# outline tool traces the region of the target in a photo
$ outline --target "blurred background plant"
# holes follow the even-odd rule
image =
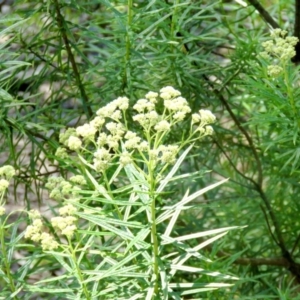
[[[175,1],[45,1],[34,2],[22,0],[1,6],[1,95],[1,163],[13,165],[18,172],[10,198],[30,208],[36,204],[47,205],[44,183],[51,174],[66,174],[75,170],[65,162],[54,163],[60,130],[64,127],[75,127],[90,119],[100,107],[119,96],[127,96],[133,103],[148,91],[169,85],[179,89],[188,101],[193,113],[206,107],[216,114],[218,120],[213,138],[205,140],[191,151],[181,170],[182,173],[195,173],[193,180],[176,182],[168,192],[168,196],[183,195],[188,187],[192,193],[223,178],[231,178],[227,184],[208,192],[196,201],[194,209],[180,216],[180,234],[234,225],[247,227],[206,248],[205,255],[215,261],[210,267],[226,274],[234,274],[240,278],[233,288],[206,292],[203,297],[214,299],[297,299],[300,278],[299,255],[300,224],[299,219],[299,126],[298,79],[299,43],[295,46],[295,56],[286,62],[282,73],[275,77],[268,74],[268,66],[279,61],[273,54],[267,59],[258,54],[265,50],[263,42],[270,40],[272,29],[279,28],[286,30],[288,36],[300,37],[300,1],[283,0],[275,1],[239,0],[209,1],[205,0]],[[182,137],[174,133],[169,140],[178,141]],[[188,124],[181,127],[188,131]]]

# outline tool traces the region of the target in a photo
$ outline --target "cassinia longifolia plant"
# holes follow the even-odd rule
[[[268,74],[272,77],[276,77],[284,73],[284,69],[287,67],[290,62],[291,58],[293,58],[296,54],[295,50],[295,46],[298,42],[298,38],[294,37],[287,36],[287,31],[279,29],[276,29],[271,32],[271,38],[273,39],[262,43],[262,45],[266,51],[260,52],[260,56],[268,60],[277,59],[277,63],[275,62],[267,67]]]
[[[299,105],[299,68],[292,63],[292,59],[296,55],[295,46],[299,41],[297,37],[287,36],[287,30],[276,29],[271,32],[271,38],[261,44],[265,50],[258,54],[259,63],[261,64],[254,66],[254,80],[249,79],[250,93],[255,101],[258,101],[265,104],[265,108],[263,111],[259,105],[258,110],[254,113],[250,123],[265,129],[261,132],[267,134],[262,140],[262,149],[265,150],[271,149],[277,158],[277,164],[281,166],[280,169],[282,170],[289,166],[291,174],[297,170],[299,165],[299,159],[298,140],[300,124]]]
[[[121,96],[98,110],[95,117],[88,123],[77,127],[68,129],[60,135],[61,147],[56,150],[56,158],[72,168],[76,174],[68,179],[60,177],[50,177],[46,186],[50,192],[50,197],[59,202],[58,216],[53,217],[49,223],[45,222],[39,212],[35,210],[28,212],[32,223],[26,229],[25,238],[41,245],[44,255],[51,255],[60,263],[63,275],[40,281],[26,288],[33,292],[60,293],[64,299],[179,299],[186,295],[197,295],[202,291],[230,286],[232,284],[216,282],[176,282],[176,272],[198,273],[216,277],[223,280],[237,278],[214,272],[210,272],[201,268],[201,263],[210,261],[200,254],[199,250],[226,234],[232,227],[217,229],[181,236],[175,231],[176,222],[180,213],[192,207],[190,202],[227,180],[219,182],[189,195],[188,190],[182,199],[169,199],[163,194],[169,182],[176,181],[174,175],[195,143],[214,132],[212,126],[216,118],[209,110],[201,110],[190,117],[191,110],[186,99],[181,96],[180,92],[169,86],[161,89],[160,93],[149,92],[132,107],[134,112],[131,120],[128,113],[129,99]],[[170,132],[181,129],[183,122],[190,122],[190,128],[179,143],[168,144]],[[187,264],[189,259],[199,259],[199,268]],[[204,241],[199,239],[213,234],[214,236]]]

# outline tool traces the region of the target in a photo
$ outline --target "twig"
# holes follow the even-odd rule
[[[279,24],[274,20],[271,16],[262,6],[257,0],[248,0],[248,1],[259,13],[262,17],[273,29],[280,28]]]
[[[63,17],[60,11],[58,0],[53,0],[55,6],[56,14],[56,18],[66,49],[67,53],[71,63],[75,78],[78,87],[80,91],[83,102],[83,107],[88,118],[92,117],[93,113],[89,104],[89,100],[87,95],[79,73],[75,59],[71,49],[70,43],[68,38],[65,26],[65,22]]]
[[[294,263],[293,259],[292,258],[285,245],[285,241],[284,241],[280,227],[277,219],[271,205],[269,200],[266,196],[262,189],[262,187],[257,184],[257,191],[259,192],[260,196],[264,203],[267,209],[273,224],[277,239],[279,241],[273,240],[277,243],[281,250],[283,255],[290,263]],[[271,233],[274,238],[272,231]]]
[[[300,40],[300,4],[300,0],[296,0],[295,3],[295,17],[294,32],[294,36],[298,38]],[[295,48],[296,54],[292,59],[293,62],[296,63],[300,62],[300,41],[299,41],[296,45]]]
[[[296,0],[295,3],[295,17],[294,32],[294,36],[300,38],[300,0]]]
[[[227,101],[223,95],[219,91],[215,89],[209,78],[205,75],[202,76],[212,89],[215,94],[219,99],[225,107],[234,122],[240,131],[242,132],[246,139],[249,145],[255,159],[258,173],[258,178],[257,183],[258,181],[259,186],[262,186],[263,180],[263,175],[261,163],[259,157],[252,139],[248,133],[244,128],[233,112]]]
[[[215,140],[214,138],[214,141],[217,146],[221,151],[224,155],[228,161],[229,163],[235,171],[237,173],[242,177],[247,180],[251,182],[254,186],[255,182],[252,178],[251,178],[246,175],[239,170],[238,169],[234,163],[227,154],[226,152],[216,138]]]
[[[300,240],[300,234],[299,234],[296,240],[296,242],[295,242],[291,252],[291,254],[293,254]]]
[[[238,258],[232,263],[241,265],[260,266],[264,265],[273,266],[277,266],[287,268],[291,267],[289,262],[286,258],[282,257],[266,258],[250,258],[240,257],[242,258]],[[232,255],[223,251],[219,251],[216,253],[218,257],[232,257]]]
[[[268,227],[268,229],[272,237],[276,244],[280,247],[280,245],[276,239],[276,238],[273,233],[270,225],[267,213],[265,210],[266,209],[262,206],[264,205],[260,205],[260,206],[265,217],[266,222]]]
[[[256,258],[238,257],[240,258],[236,258],[233,262],[235,264],[241,265],[260,266],[264,265],[278,267],[290,268],[290,262],[284,257],[261,258]],[[232,258],[232,254],[229,253],[222,250],[216,251],[216,255],[221,258]],[[212,244],[208,245],[203,249],[212,250],[212,245],[210,245]]]

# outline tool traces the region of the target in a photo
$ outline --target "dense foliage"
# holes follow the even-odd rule
[[[238,227],[213,243],[202,244],[208,238],[204,235],[188,242],[190,248],[203,245],[198,252],[206,258],[193,257],[189,266],[205,270],[200,275],[176,273],[176,283],[196,282],[202,289],[197,298],[222,299],[297,299],[300,279],[299,241],[300,237],[299,174],[300,156],[299,139],[300,119],[298,51],[299,43],[290,36],[299,37],[297,8],[295,19],[292,1],[214,1],[203,0],[145,1],[35,1],[18,0],[0,18],[1,58],[0,82],[1,120],[1,164],[12,165],[17,172],[14,178],[14,189],[10,190],[8,207],[16,201],[20,206],[25,203],[27,210],[41,206],[50,206],[54,214],[61,205],[48,201],[45,185],[53,174],[67,179],[72,175],[85,173],[82,164],[71,163],[57,152],[63,141],[60,134],[67,128],[71,130],[92,120],[99,109],[118,97],[129,98],[128,121],[132,130],[138,132],[142,129],[132,121],[134,112],[133,105],[149,91],[157,92],[164,86],[174,86],[188,102],[192,114],[208,108],[215,114],[217,122],[213,124],[214,134],[196,142],[187,154],[184,147],[177,157],[185,158],[184,162],[176,164],[177,176],[157,199],[160,209],[184,198],[187,191],[192,195],[215,183],[213,188],[193,199],[191,210],[183,210],[174,231],[178,237],[219,228]],[[60,276],[62,257],[44,257],[43,252],[24,239],[20,228],[27,215],[23,214],[21,218],[1,227],[8,231],[1,236],[2,260],[6,262],[1,270],[1,274],[11,268],[13,276],[0,281],[1,289],[10,281],[10,288],[19,287],[18,276],[22,277],[22,296],[29,300],[35,292],[47,298],[47,289],[33,289],[31,283],[45,271]],[[190,132],[190,121],[184,121],[164,139],[170,144],[183,143]],[[89,188],[85,188],[84,197],[93,210],[94,196],[91,192],[96,185],[91,174]],[[120,182],[111,186],[123,197],[128,194],[128,190],[122,190]],[[107,177],[113,179],[117,171],[114,165]],[[27,261],[12,253],[26,252]],[[171,295],[175,299],[189,299],[175,292]],[[18,274],[14,272],[14,265],[23,265]],[[99,244],[107,246],[105,238],[98,237]],[[121,183],[133,187],[134,183],[128,179]],[[135,216],[135,221],[144,221],[145,216]],[[231,284],[217,290],[225,280]],[[165,248],[167,255],[172,255],[173,248]],[[144,286],[138,279],[134,288]],[[128,177],[136,172],[132,170],[126,172]],[[82,214],[83,221],[92,220]],[[220,180],[230,178],[220,186]],[[66,283],[64,293],[70,293]],[[127,293],[119,291],[126,300]],[[95,178],[101,183],[104,177]],[[113,207],[110,217],[115,217]],[[158,106],[161,114],[164,107]],[[9,260],[3,259],[5,252]],[[211,279],[215,270],[216,278]],[[16,289],[15,300],[19,297]]]

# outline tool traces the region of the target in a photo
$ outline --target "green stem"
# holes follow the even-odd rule
[[[76,272],[79,283],[81,286],[84,293],[85,297],[86,300],[90,300],[91,298],[90,294],[85,283],[84,284],[84,279],[80,268],[77,263],[78,260],[76,256],[76,252],[73,247],[72,244],[71,240],[68,238],[69,247],[72,261],[75,266],[76,270]]]
[[[131,44],[129,31],[131,27],[132,21],[132,10],[133,2],[132,0],[128,0],[128,8],[127,23],[126,40],[126,62],[128,62],[130,58],[130,50]]]
[[[156,202],[155,187],[154,168],[152,168],[152,165],[150,161],[149,171],[150,191],[150,197],[152,201],[151,204],[151,223],[152,221],[151,230],[151,234],[153,246],[153,272],[155,276],[155,282],[154,287],[155,295],[158,296],[158,292],[159,286],[158,287],[159,279],[158,256],[158,241],[157,237],[156,218]]]
[[[175,38],[176,37],[174,33],[175,33],[175,27],[177,23],[177,8],[178,0],[176,0],[174,4],[175,8],[174,6],[173,13],[171,19],[171,38]]]
[[[1,217],[0,219],[0,235],[1,251],[4,264],[4,267],[0,266],[0,267],[4,274],[5,273],[8,280],[11,292],[13,293],[17,290],[16,289],[13,278],[11,275],[11,267],[7,258],[8,258],[7,252],[6,250],[4,233],[5,231],[4,227],[5,221],[3,224],[1,221]],[[14,297],[13,299],[19,299],[15,297]]]
[[[130,35],[132,20],[133,13],[132,9],[133,5],[133,0],[128,0],[127,4],[128,8],[127,20],[126,27],[126,45],[125,64],[125,71],[123,81],[123,88],[128,85],[128,80],[129,74],[127,72],[130,60],[131,50],[131,40]]]
[[[103,172],[103,176],[106,186],[108,193],[111,199],[115,199],[114,198],[111,188],[111,184],[110,186],[109,181],[107,177],[106,172]],[[118,215],[119,219],[120,220],[124,219],[123,218],[118,206],[115,203],[114,206]]]
[[[284,81],[286,86],[288,98],[293,111],[294,116],[296,116],[296,112],[295,101],[292,89],[290,84],[289,77],[289,71],[287,70],[288,66],[284,65],[286,66],[283,66],[284,72]]]

